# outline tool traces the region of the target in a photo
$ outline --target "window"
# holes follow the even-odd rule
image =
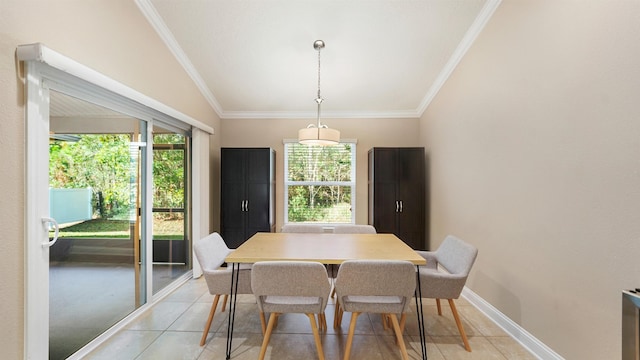
[[[353,223],[355,218],[355,152],[356,145],[353,141],[331,146],[309,146],[292,142],[285,144],[284,178],[285,192],[285,223],[320,223],[324,224]]]

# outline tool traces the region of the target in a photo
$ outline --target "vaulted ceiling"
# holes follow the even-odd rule
[[[314,40],[321,39],[327,44],[321,52],[321,94],[325,100],[322,106],[323,117],[419,117],[473,42],[501,0],[260,0],[227,1],[217,0],[136,0],[140,9],[199,87],[221,118],[298,118],[315,116],[318,84],[318,53],[313,47]]]

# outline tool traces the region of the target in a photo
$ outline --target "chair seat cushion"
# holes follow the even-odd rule
[[[405,305],[403,301],[403,297],[397,296],[358,296],[352,295],[350,296],[346,296],[342,298],[342,304],[345,311],[354,312],[385,313],[401,313]]]
[[[264,296],[262,305],[265,312],[290,313],[317,313],[322,312],[322,302],[320,298],[316,297],[294,296]]]

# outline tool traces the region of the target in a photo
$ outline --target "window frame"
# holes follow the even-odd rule
[[[351,191],[351,219],[349,223],[340,223],[336,222],[326,223],[312,223],[324,226],[332,226],[340,224],[355,224],[356,202],[356,156],[357,140],[347,139],[341,139],[340,144],[351,144],[351,173],[350,175],[351,181],[288,181],[289,157],[288,145],[293,144],[298,144],[297,139],[283,140],[284,148],[283,181],[283,211],[284,209],[283,220],[283,224],[304,224],[304,222],[290,222],[288,218],[289,200],[288,196],[289,192],[288,190],[290,186],[307,186],[311,185],[332,186],[343,186],[350,187]]]

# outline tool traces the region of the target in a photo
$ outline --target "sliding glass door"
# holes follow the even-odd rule
[[[49,214],[57,223],[57,240],[49,249],[49,359],[65,359],[147,302],[147,283],[151,282],[152,294],[157,293],[191,270],[189,211],[189,135],[183,131],[174,132],[158,126],[153,129],[153,143],[147,140],[147,123],[51,90],[49,157]],[[146,150],[152,148],[152,209],[143,206],[147,174]],[[151,237],[146,235],[146,211],[152,211]],[[147,244],[152,247],[152,266],[148,269]],[[50,238],[56,236],[56,229],[51,227]]]
[[[52,91],[51,100],[49,153],[49,215],[58,222],[57,241],[49,249],[49,358],[53,360],[67,358],[146,302],[146,261],[144,249],[148,240],[141,230],[145,228],[145,208],[140,205],[145,185],[143,181],[146,158],[146,122],[124,116],[113,111]],[[50,237],[56,235],[53,228]]]
[[[191,268],[189,255],[191,251],[189,195],[190,163],[190,138],[180,133],[173,133],[165,129],[155,128],[153,138],[153,229],[153,293],[155,294]]]

